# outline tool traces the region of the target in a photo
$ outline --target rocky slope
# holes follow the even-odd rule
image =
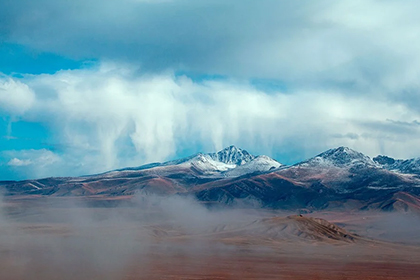
[[[386,169],[389,170],[406,174],[413,174],[420,175],[420,158],[416,158],[404,160],[398,159],[397,160],[386,156],[380,155],[374,158],[373,157],[373,161],[381,166]]]
[[[0,182],[4,195],[9,198],[49,196],[84,197],[91,199],[114,200],[131,198],[134,194],[141,195],[155,194],[162,195],[191,195],[210,205],[243,205],[305,211],[328,208],[397,210],[410,211],[419,211],[420,179],[417,173],[418,160],[396,160],[382,156],[372,159],[361,153],[345,147],[331,149],[293,166],[285,166],[266,156],[255,156],[235,146],[230,146],[216,153],[198,154],[183,159],[161,163],[155,163],[133,168],[127,168],[96,175],[72,178],[50,178],[35,180]]]

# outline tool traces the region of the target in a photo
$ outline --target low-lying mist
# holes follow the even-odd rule
[[[210,210],[190,197],[161,197],[154,195],[143,195],[139,194],[128,203],[121,203],[112,207],[93,207],[86,201],[64,198],[50,198],[30,200],[11,200],[3,199],[0,208],[0,275],[9,279],[117,279],[135,259],[145,258],[156,245],[157,236],[153,236],[157,228],[188,234],[206,231],[218,225],[227,225],[240,222],[248,222],[269,214],[251,209]],[[188,246],[184,246],[183,252],[187,253],[202,249],[197,242],[188,242]],[[53,277],[60,274],[59,278]]]
[[[52,198],[24,200],[3,199],[0,208],[0,279],[136,279],[138,271],[150,269],[152,261],[160,260],[160,254],[193,260],[197,254],[211,254],[219,257],[244,249],[203,238],[194,238],[208,235],[221,229],[227,232],[261,219],[276,216],[287,216],[294,213],[262,209],[238,207],[228,208],[210,208],[190,197],[173,196],[163,197],[153,195],[137,194],[131,201],[120,203],[111,207],[93,207],[89,202],[68,198]],[[373,238],[377,237],[392,241],[410,241],[419,230],[419,216],[413,215],[375,213],[367,221],[362,218],[370,213],[362,213],[358,216],[363,223],[349,228]],[[308,245],[300,246],[300,250],[312,254],[316,251]],[[283,245],[276,244],[278,248],[283,249]],[[261,246],[254,246],[253,249],[261,249]],[[312,212],[311,216],[318,215]],[[246,246],[251,245],[245,241]]]

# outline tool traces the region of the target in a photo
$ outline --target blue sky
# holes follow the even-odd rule
[[[75,176],[181,157],[198,152],[211,152],[233,144],[256,154],[267,154],[286,164],[292,164],[335,146],[348,146],[372,156],[384,154],[400,158],[420,157],[420,115],[420,54],[416,48],[420,43],[420,23],[416,1],[369,0],[359,1],[284,1],[160,0],[80,1],[3,1],[0,11],[0,180],[9,180],[55,176]]]
[[[84,61],[79,61],[52,53],[32,49],[24,45],[4,42],[0,43],[0,65],[3,74],[14,76],[15,75],[19,77],[20,74],[34,74],[34,75],[46,73],[52,74],[63,69],[76,69],[81,67],[84,65]]]

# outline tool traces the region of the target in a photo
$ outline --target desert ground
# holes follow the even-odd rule
[[[0,227],[0,279],[211,279],[420,279],[420,245],[418,234],[420,217],[416,214],[342,210],[317,212],[300,215],[295,213],[270,210],[240,209],[216,209],[210,210],[194,201],[186,199],[156,198],[146,202],[123,204],[104,207],[74,200],[57,198],[53,199],[4,199],[1,206]]]

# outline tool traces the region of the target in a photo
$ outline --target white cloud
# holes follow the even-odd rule
[[[34,76],[21,80],[36,96],[32,106],[19,116],[23,119],[28,118],[50,128],[53,134],[52,138],[62,147],[59,155],[47,150],[27,150],[8,154],[9,166],[32,162],[34,177],[57,175],[79,175],[174,158],[184,149],[210,151],[232,144],[248,148],[251,152],[282,155],[291,161],[311,156],[328,148],[341,145],[349,146],[373,156],[380,153],[401,157],[412,157],[420,155],[416,139],[420,138],[419,113],[404,104],[377,100],[371,96],[346,96],[333,90],[325,91],[297,91],[292,94],[277,92],[267,93],[256,89],[247,82],[228,80],[205,80],[197,83],[185,76],[177,77],[169,73],[140,75],[135,69],[118,65],[88,69],[61,71],[55,74]]]
[[[61,160],[59,156],[53,152],[49,150],[45,149],[31,149],[27,150],[20,150],[4,151],[4,153],[11,158],[7,165],[14,166],[20,166],[35,165],[38,167],[45,167],[50,166],[57,163]]]
[[[23,113],[32,106],[35,99],[35,95],[31,89],[25,84],[20,82],[17,80],[6,77],[0,77],[0,115],[6,113],[12,115],[18,115]]]
[[[7,164],[7,165],[12,166],[27,166],[33,163],[32,162],[30,159],[24,159],[12,158]]]
[[[73,173],[73,169],[77,168],[78,166],[70,162],[66,161],[57,154],[47,149],[29,149],[27,150],[9,150],[0,152],[0,158],[9,159],[6,165],[11,173],[8,174],[13,174],[18,178],[38,178],[64,175],[67,173]],[[7,174],[4,169],[2,175]],[[65,157],[69,157],[69,155],[65,155]],[[4,178],[8,180],[12,178]],[[79,173],[82,170],[78,170]]]

